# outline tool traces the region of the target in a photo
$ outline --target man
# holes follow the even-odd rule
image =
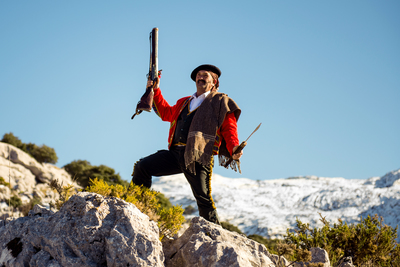
[[[196,83],[196,92],[191,96],[181,98],[171,107],[164,98],[159,87],[159,78],[154,87],[153,109],[162,120],[171,122],[168,140],[168,150],[161,150],[151,155],[141,159],[135,164],[132,176],[133,184],[151,187],[152,176],[162,176],[183,173],[190,185],[199,209],[199,215],[212,222],[220,224],[215,205],[211,195],[211,180],[213,164],[213,156],[218,155],[222,161],[230,157],[239,145],[237,130],[237,122],[241,111],[234,101],[224,94],[218,92],[219,80],[221,73],[220,69],[212,65],[202,65],[193,70],[191,77]],[[242,152],[232,155],[234,164],[241,158]],[[146,87],[152,86],[153,82],[149,80]]]

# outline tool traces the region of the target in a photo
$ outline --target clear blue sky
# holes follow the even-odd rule
[[[190,72],[200,64],[209,63],[217,65],[222,71],[220,90],[234,99],[243,110],[238,124],[240,140],[244,140],[261,121],[263,127],[249,140],[242,159],[242,175],[218,166],[214,172],[230,178],[272,179],[303,175],[315,175],[328,177],[365,178],[382,175],[400,167],[400,2],[387,0],[321,1],[62,1],[11,1],[1,0],[0,5],[0,101],[1,105],[0,136],[11,131],[25,143],[45,144],[54,148],[59,158],[57,166],[61,167],[74,160],[83,159],[94,165],[104,164],[111,167],[125,179],[129,181],[134,162],[167,146],[169,123],[163,122],[153,113],[143,113],[134,119],[130,119],[145,88],[149,57],[149,33],[153,27],[159,27],[159,64],[163,71],[161,86],[165,98],[173,105],[178,98],[195,93],[195,86],[190,77]]]

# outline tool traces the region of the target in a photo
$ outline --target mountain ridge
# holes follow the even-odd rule
[[[356,223],[360,222],[361,217],[372,216],[376,214],[383,217],[385,223],[395,228],[400,222],[400,169],[386,173],[380,177],[372,177],[368,179],[347,179],[340,177],[333,177],[301,176],[269,180],[253,180],[246,178],[226,178],[214,173],[212,180],[212,193],[221,220],[231,222],[247,235],[252,234],[257,234],[271,238],[282,238],[285,234],[287,229],[294,229],[297,218],[313,227],[318,227],[322,226],[319,213],[329,221],[335,224],[339,218],[348,223]],[[197,207],[190,188],[184,176],[180,174],[154,178],[152,188],[162,193],[168,197],[173,205],[180,205],[184,208],[190,205]]]

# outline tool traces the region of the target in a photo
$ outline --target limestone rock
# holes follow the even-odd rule
[[[312,258],[311,263],[321,263],[325,264],[322,266],[326,267],[330,267],[330,262],[328,253],[324,249],[315,247],[314,247],[310,249],[310,250],[312,254]]]
[[[39,206],[35,206],[28,216],[9,221],[0,230],[0,266],[164,266],[164,256],[156,223],[149,220],[148,216],[144,215],[132,204],[117,198],[107,197],[92,193],[80,192],[69,199],[62,207],[59,212],[53,213]]]
[[[276,266],[289,266],[291,263],[291,262],[287,260],[284,256],[279,257],[278,255],[272,254],[270,257],[273,262]],[[280,265],[279,264],[280,262]]]
[[[53,215],[54,213],[53,211],[49,210],[42,206],[37,204],[37,205],[34,206],[32,210],[29,211],[28,216],[32,217],[36,216],[40,216],[45,217]]]
[[[166,259],[165,264],[166,267],[172,266],[177,267],[189,266],[193,267],[208,266],[218,267],[227,266],[275,266],[271,259],[271,255],[268,251],[265,246],[236,233],[224,229],[220,226],[207,221],[200,217],[194,217],[191,221],[189,228],[185,231],[183,235],[176,239],[163,242],[164,254]]]
[[[312,258],[310,262],[302,263],[304,262],[298,262],[294,263],[293,267],[306,267],[310,264],[308,263],[322,263],[323,265],[323,267],[331,267],[328,253],[324,249],[315,247],[314,247],[310,249],[311,255]]]
[[[65,170],[48,163],[39,163],[32,157],[23,151],[9,144],[0,142],[0,175],[8,185],[0,184],[0,218],[7,218],[11,212],[13,217],[17,217],[22,216],[9,208],[7,200],[12,196],[16,195],[22,200],[22,204],[27,204],[35,197],[39,197],[42,204],[49,208],[49,202],[54,202],[58,197],[58,193],[51,189],[48,184],[53,179],[58,180],[58,183],[65,185],[72,185],[76,188],[81,188],[77,184]]]
[[[53,179],[57,178],[60,183],[66,184],[71,182],[71,177],[65,170],[57,168],[57,167],[51,164],[45,163],[41,163],[37,162],[34,158],[20,149],[6,143],[0,142],[0,158],[6,159],[7,161],[2,160],[1,164],[2,166],[0,175],[4,177],[8,177],[8,169],[9,165],[8,160],[9,160],[14,164],[11,168],[24,175],[20,177],[23,178],[27,173],[26,169],[32,174],[34,178],[43,183],[49,183]],[[12,175],[12,177],[16,177],[21,178],[16,175]]]

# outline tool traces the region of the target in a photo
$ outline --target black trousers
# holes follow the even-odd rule
[[[132,182],[137,185],[142,185],[150,188],[152,184],[152,176],[163,176],[183,173],[190,185],[194,196],[196,200],[199,211],[199,215],[209,221],[220,224],[215,205],[211,195],[211,182],[212,168],[213,164],[211,164],[211,169],[196,162],[196,174],[191,173],[190,171],[186,169],[184,161],[184,147],[174,147],[169,150],[161,150],[153,154],[141,159],[135,164],[132,176]],[[214,161],[211,157],[210,161]]]

